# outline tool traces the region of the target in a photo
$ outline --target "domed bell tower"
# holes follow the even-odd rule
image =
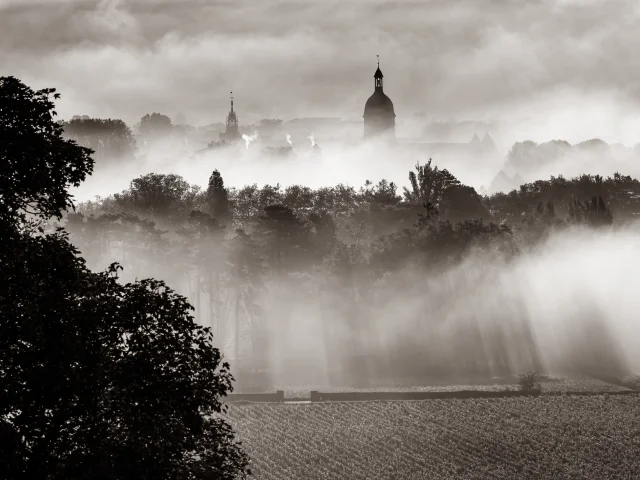
[[[395,116],[394,107],[392,101],[383,91],[383,75],[379,63],[379,55],[377,68],[374,74],[374,93],[369,98],[366,103],[363,117],[364,119],[364,138],[369,139],[376,138],[395,139]]]

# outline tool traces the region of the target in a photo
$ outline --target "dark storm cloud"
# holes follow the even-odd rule
[[[78,113],[136,119],[149,111],[184,112],[192,122],[219,121],[224,115],[229,90],[235,90],[242,119],[271,116],[326,115],[360,118],[363,104],[370,92],[376,54],[380,54],[387,90],[399,114],[419,111],[450,115],[531,105],[538,99],[569,92],[576,96],[605,95],[613,101],[635,106],[640,94],[634,78],[640,77],[640,64],[633,52],[640,36],[634,28],[639,16],[637,2],[464,0],[460,1],[277,1],[131,0],[127,1],[51,0],[0,0],[0,64],[4,73],[13,74],[37,87],[56,86],[63,95],[59,110],[66,116]]]

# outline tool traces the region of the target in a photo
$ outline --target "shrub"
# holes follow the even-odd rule
[[[529,371],[518,375],[518,384],[520,391],[534,393],[541,392],[540,378],[539,374],[533,371]]]

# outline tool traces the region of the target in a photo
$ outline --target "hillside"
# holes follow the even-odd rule
[[[229,406],[229,418],[251,456],[256,479],[421,479],[552,478],[556,479],[575,478],[623,479],[640,478],[640,404],[636,395],[614,396],[586,396],[529,397],[496,399],[296,404],[261,404]]]

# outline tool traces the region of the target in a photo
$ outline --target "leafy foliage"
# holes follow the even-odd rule
[[[218,170],[216,168],[210,177],[208,187],[206,191],[206,197],[208,209],[212,216],[221,222],[226,223],[230,221],[231,217],[230,205],[227,190],[224,186],[224,182]]]
[[[171,132],[173,127],[171,119],[168,116],[155,112],[151,114],[147,114],[141,118],[139,129],[141,134],[149,137],[150,138],[165,136]]]
[[[90,119],[76,118],[63,123],[64,133],[65,137],[73,140],[77,143],[94,151],[94,157],[100,161],[112,159],[120,159],[125,158],[130,160],[136,150],[136,142],[129,127],[121,119]]]
[[[602,197],[593,197],[590,201],[586,201],[583,203],[577,200],[571,203],[569,207],[569,221],[573,223],[586,224],[593,226],[610,226],[613,222],[613,217],[606,205]]]
[[[432,160],[430,159],[425,165],[416,164],[416,172],[410,171],[409,178],[411,185],[411,189],[405,188],[405,199],[410,202],[422,204],[431,203],[437,208],[444,208],[444,194],[447,189],[461,184],[447,169],[441,170],[436,166],[431,166]]]
[[[77,186],[92,173],[94,162],[91,157],[92,151],[63,138],[63,127],[51,119],[55,114],[53,99],[59,98],[54,88],[34,91],[14,77],[0,77],[0,131],[2,140],[0,144],[0,219],[7,221],[31,213],[45,217],[60,216],[62,211],[72,207],[71,196],[66,189],[71,186]]]
[[[115,264],[106,273],[96,274],[89,272],[63,233],[38,237],[21,237],[10,262],[6,257],[1,272],[4,279],[0,299],[4,334],[0,346],[3,353],[1,389],[3,396],[0,418],[4,419],[6,435],[13,438],[12,451],[21,452],[10,478],[172,478],[176,475],[192,479],[199,470],[229,478],[246,468],[246,458],[233,439],[233,433],[223,419],[210,417],[223,411],[218,399],[232,389],[228,364],[221,364],[220,352],[212,347],[211,331],[195,324],[186,299],[172,292],[162,281],[148,280],[123,285],[117,281]]]
[[[529,371],[518,375],[518,385],[521,391],[528,392],[536,392],[541,390],[539,374],[537,372]]]
[[[224,417],[220,398],[232,390],[230,370],[213,344],[212,331],[195,323],[188,301],[159,281],[150,279],[127,283],[118,282],[116,263],[100,274],[90,271],[62,228],[46,234],[43,224],[49,216],[62,217],[63,211],[74,206],[65,187],[79,184],[92,169],[91,151],[62,138],[62,126],[52,121],[51,89],[34,92],[12,77],[0,79],[0,124],[2,139],[0,237],[0,324],[3,334],[0,340],[0,436],[4,479],[151,479],[244,478],[249,462]],[[81,232],[85,245],[94,246],[96,228],[106,223],[130,233],[132,226],[155,235],[153,222],[126,213],[94,219],[72,214],[68,224]],[[179,180],[161,186],[171,191],[181,188]],[[23,211],[35,215],[35,223]]]

